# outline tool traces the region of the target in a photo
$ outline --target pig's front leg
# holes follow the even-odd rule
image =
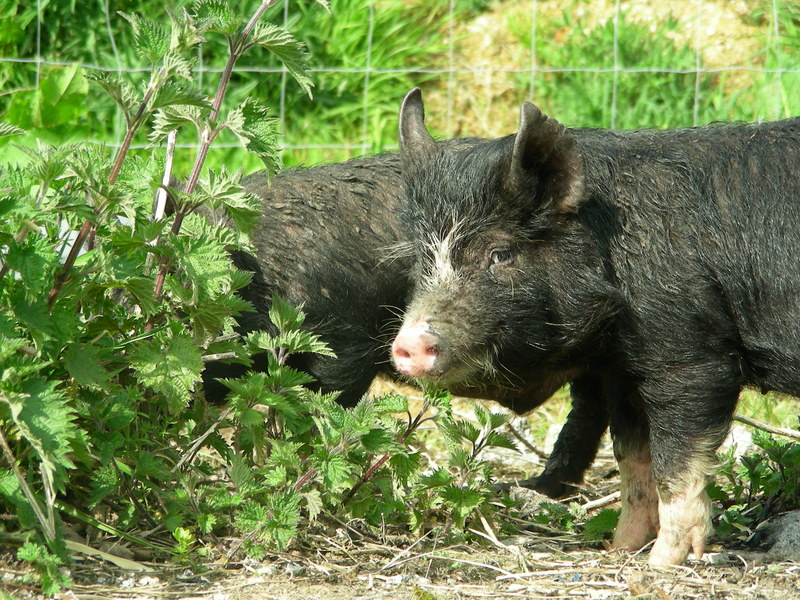
[[[658,402],[643,389],[650,426],[650,439],[653,477],[658,495],[658,516],[660,528],[648,562],[653,566],[681,565],[691,550],[697,559],[701,558],[707,538],[712,532],[710,502],[705,490],[709,474],[713,472],[716,459],[715,452],[727,434],[739,390],[731,385],[726,391],[723,384],[710,380],[674,390],[667,401]],[[689,381],[673,371],[671,384],[676,388],[683,381]],[[660,382],[654,387],[660,392],[669,387],[670,383]]]

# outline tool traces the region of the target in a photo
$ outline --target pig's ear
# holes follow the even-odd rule
[[[436,142],[427,130],[424,123],[424,106],[420,89],[415,87],[405,97],[402,103],[399,118],[399,144],[402,168],[405,174],[413,170],[415,165],[431,157],[436,151]]]
[[[583,196],[583,163],[574,136],[559,122],[543,114],[540,109],[531,103],[526,102],[521,106],[520,125],[514,142],[509,175],[509,187],[528,190],[533,186],[539,199],[543,202],[551,203],[561,213],[576,212]]]

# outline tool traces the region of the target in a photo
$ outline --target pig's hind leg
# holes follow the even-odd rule
[[[582,375],[571,383],[570,392],[572,407],[542,473],[539,476],[521,483],[526,487],[530,487],[553,498],[563,497],[574,491],[572,484],[579,484],[583,479],[584,473],[594,461],[603,434],[608,426],[608,416],[606,400],[603,391],[603,383],[600,378],[589,375]]]
[[[652,466],[652,460],[649,439],[649,427],[641,400],[633,388],[619,389],[615,396],[608,399],[613,402],[611,409],[611,433],[614,444],[614,453],[620,470],[621,512],[613,541],[613,547],[634,551],[641,548],[656,536],[659,526],[658,499]]]

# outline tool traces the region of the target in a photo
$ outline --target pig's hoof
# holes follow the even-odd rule
[[[693,551],[696,559],[701,559],[704,552],[706,537],[706,526],[694,526],[684,535],[678,543],[671,543],[667,541],[668,535],[659,535],[651,551],[648,562],[652,567],[666,567],[683,565],[690,551]]]

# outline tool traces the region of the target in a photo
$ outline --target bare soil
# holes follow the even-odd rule
[[[160,600],[248,600],[425,600],[574,598],[678,600],[683,599],[743,600],[800,600],[800,562],[773,562],[764,551],[720,546],[713,538],[702,560],[689,559],[684,567],[658,571],[647,566],[647,549],[636,554],[605,549],[604,543],[590,543],[576,535],[526,521],[519,524],[525,533],[505,538],[485,524],[476,527],[474,542],[449,547],[430,539],[386,535],[382,541],[365,532],[358,522],[344,523],[331,522],[304,533],[290,552],[271,554],[261,562],[213,563],[181,566],[143,563],[153,571],[141,572],[123,569],[99,558],[76,554],[69,573],[76,585],[55,597],[64,600]],[[584,484],[572,498],[565,500],[585,507],[589,515],[605,507],[617,508],[618,475],[607,438]],[[499,478],[508,482],[536,473],[544,456],[541,448],[519,454],[500,449],[492,458]],[[0,558],[0,587],[17,599],[43,599],[37,589],[23,584],[26,566],[7,555]],[[523,501],[522,512],[538,513],[540,502],[550,500],[527,489],[515,488],[511,492]],[[528,425],[537,419],[537,415],[512,421],[513,429],[528,440],[533,439]],[[454,401],[454,411],[466,417],[471,411],[469,401]],[[433,454],[440,452],[434,434],[423,451]],[[383,381],[374,390],[386,393],[396,385]],[[554,402],[553,411],[565,410],[568,403],[563,399]],[[124,555],[124,549],[107,548],[108,553]],[[413,389],[402,389],[415,399]]]

